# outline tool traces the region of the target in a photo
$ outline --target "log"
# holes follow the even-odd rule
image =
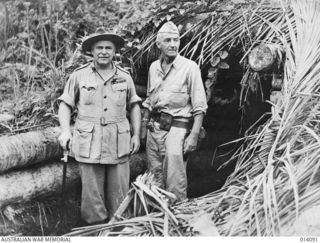
[[[274,76],[272,80],[272,90],[275,91],[281,91],[282,89],[283,81],[283,77],[279,76]]]
[[[0,175],[0,208],[13,203],[21,203],[29,201],[33,199],[60,194],[62,189],[62,179],[63,163],[59,161],[55,161],[53,162],[36,165],[31,168],[27,168],[17,171],[13,171]],[[132,182],[139,174],[145,173],[146,168],[146,158],[145,153],[137,153],[139,154],[132,155],[130,159],[130,178]],[[80,179],[78,167],[78,163],[73,161],[68,162],[67,171],[66,188],[67,190],[76,189],[77,186],[80,186]]]
[[[9,204],[14,203],[19,203],[29,201],[35,198],[43,197],[53,195],[61,192],[62,188],[62,174],[63,166],[62,162],[54,162],[52,163],[44,164],[37,168],[33,168],[27,169],[20,171],[15,171],[9,172],[0,176],[0,208]],[[69,189],[80,183],[80,178],[77,163],[75,162],[68,163],[66,183],[66,188]]]
[[[5,172],[11,169],[24,167],[54,158],[62,156],[62,150],[57,139],[60,131],[59,127],[52,127],[39,131],[34,131],[11,136],[5,136],[1,137],[0,144],[0,174]]]
[[[27,167],[34,164],[51,160],[55,158],[62,158],[62,150],[57,139],[60,132],[60,128],[56,127],[51,127],[41,131],[37,131],[29,132],[11,136],[5,136],[1,137],[0,144],[0,175],[10,170],[20,168]]]
[[[252,49],[250,53],[249,52],[248,61],[250,66],[253,70],[257,72],[266,70],[272,66],[272,65],[275,61],[275,57],[271,48],[272,47],[262,44],[261,44]]]
[[[280,91],[271,91],[270,96],[270,102],[271,102],[276,105],[280,107],[282,105],[283,99],[283,93]]]

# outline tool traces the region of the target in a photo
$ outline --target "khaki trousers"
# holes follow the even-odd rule
[[[125,197],[129,189],[129,172],[130,174],[129,162],[124,162],[126,163],[107,165],[83,163],[79,163],[80,175],[82,184],[81,207],[81,218],[89,224],[103,222],[110,216],[111,218]]]
[[[184,141],[186,136],[187,130],[183,128],[171,127],[169,132],[159,129],[159,123],[154,122],[154,131],[152,132],[148,129],[147,139],[147,143],[146,150],[148,162],[148,170],[153,173],[157,182],[166,190],[175,194],[178,201],[182,200],[187,198],[187,186],[186,163],[183,158],[183,149]]]

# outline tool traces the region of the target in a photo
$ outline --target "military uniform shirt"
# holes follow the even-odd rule
[[[113,75],[107,80],[103,80],[96,70],[93,62],[78,69],[72,74],[67,82],[63,93],[58,100],[63,101],[73,109],[76,108],[78,112],[73,135],[71,153],[77,161],[81,162],[107,164],[115,164],[128,161],[127,156],[130,152],[130,126],[126,116],[127,107],[141,100],[136,93],[133,81],[129,73],[125,70],[113,63]]]
[[[164,73],[161,67],[161,60],[157,60],[151,64],[149,71],[147,94],[147,98],[142,105],[147,109],[159,112],[163,111],[177,117],[182,117],[189,118],[197,114],[206,112],[207,106],[206,96],[201,77],[201,73],[197,64],[193,61],[178,55],[177,56],[166,74]]]

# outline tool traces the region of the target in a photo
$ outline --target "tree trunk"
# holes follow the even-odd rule
[[[57,126],[52,128],[48,128],[41,131],[36,131],[24,133],[12,136],[7,136],[1,137],[0,144],[0,173],[6,172],[10,169],[25,167],[30,165],[44,161],[62,156],[62,150],[57,139],[60,130]]]
[[[12,171],[2,175],[0,175],[0,208],[9,204],[25,202],[36,198],[50,196],[62,193],[63,162],[54,162],[48,163],[18,171]],[[146,160],[144,152],[130,156],[130,177],[132,181],[140,174],[144,173],[146,169]],[[67,165],[67,169],[66,190],[74,188],[80,185],[80,179],[77,162],[70,161]]]

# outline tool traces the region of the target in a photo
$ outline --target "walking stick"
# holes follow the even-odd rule
[[[66,182],[66,177],[67,167],[68,159],[69,149],[68,151],[69,141],[66,146],[66,150],[65,148],[63,152],[63,158],[62,156],[61,160],[63,163],[63,168],[62,185],[62,191],[61,200],[61,204],[62,220],[62,227],[65,223],[65,200]]]

